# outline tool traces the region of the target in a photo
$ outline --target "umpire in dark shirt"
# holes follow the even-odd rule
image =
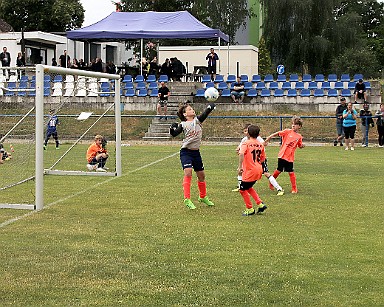
[[[340,100],[340,104],[336,109],[336,123],[337,133],[337,137],[334,141],[334,146],[337,146],[338,142],[340,143],[340,146],[344,146],[343,145],[342,141],[344,137],[343,124],[343,111],[347,109],[346,98],[344,97],[343,96]]]

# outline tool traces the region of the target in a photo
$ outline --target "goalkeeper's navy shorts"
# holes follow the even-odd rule
[[[184,148],[183,147],[180,151],[180,158],[181,164],[183,169],[189,168],[193,168],[195,172],[204,170],[204,166],[202,160],[199,150],[192,150]]]

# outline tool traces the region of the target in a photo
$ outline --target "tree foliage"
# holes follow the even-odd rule
[[[258,71],[259,75],[273,74],[272,63],[269,51],[266,47],[265,41],[263,37],[261,37],[259,42],[258,53]]]
[[[25,31],[63,32],[64,31],[80,27],[84,20],[84,10],[79,0],[11,0],[0,0],[0,17],[14,28],[15,31],[21,31],[22,28]]]

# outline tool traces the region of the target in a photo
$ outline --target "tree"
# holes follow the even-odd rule
[[[62,32],[76,28],[81,27],[84,20],[84,10],[79,0],[42,0],[38,1],[28,0],[15,0],[11,1],[7,0],[0,0],[0,17],[14,28],[15,31],[21,31],[22,28],[25,31]]]
[[[264,37],[261,37],[259,42],[258,51],[258,71],[259,75],[261,75],[272,74],[273,72],[271,59],[269,51],[266,47]]]

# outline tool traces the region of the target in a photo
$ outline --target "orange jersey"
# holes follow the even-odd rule
[[[280,131],[278,135],[282,137],[282,144],[279,152],[278,157],[279,158],[283,159],[289,162],[294,162],[294,157],[295,151],[297,147],[301,147],[303,145],[302,140],[302,136],[298,133],[295,132],[291,129],[286,129],[281,131]]]
[[[94,157],[96,157],[97,154],[100,153],[106,152],[106,150],[102,148],[102,147],[95,143],[94,143],[90,145],[87,151],[86,156],[88,162],[91,162]]]
[[[244,159],[242,165],[243,171],[242,176],[242,180],[246,182],[250,182],[260,180],[262,176],[263,172],[261,163],[264,161],[266,156],[265,153],[264,145],[260,143],[257,139],[249,139],[241,144],[239,154],[244,154]]]

